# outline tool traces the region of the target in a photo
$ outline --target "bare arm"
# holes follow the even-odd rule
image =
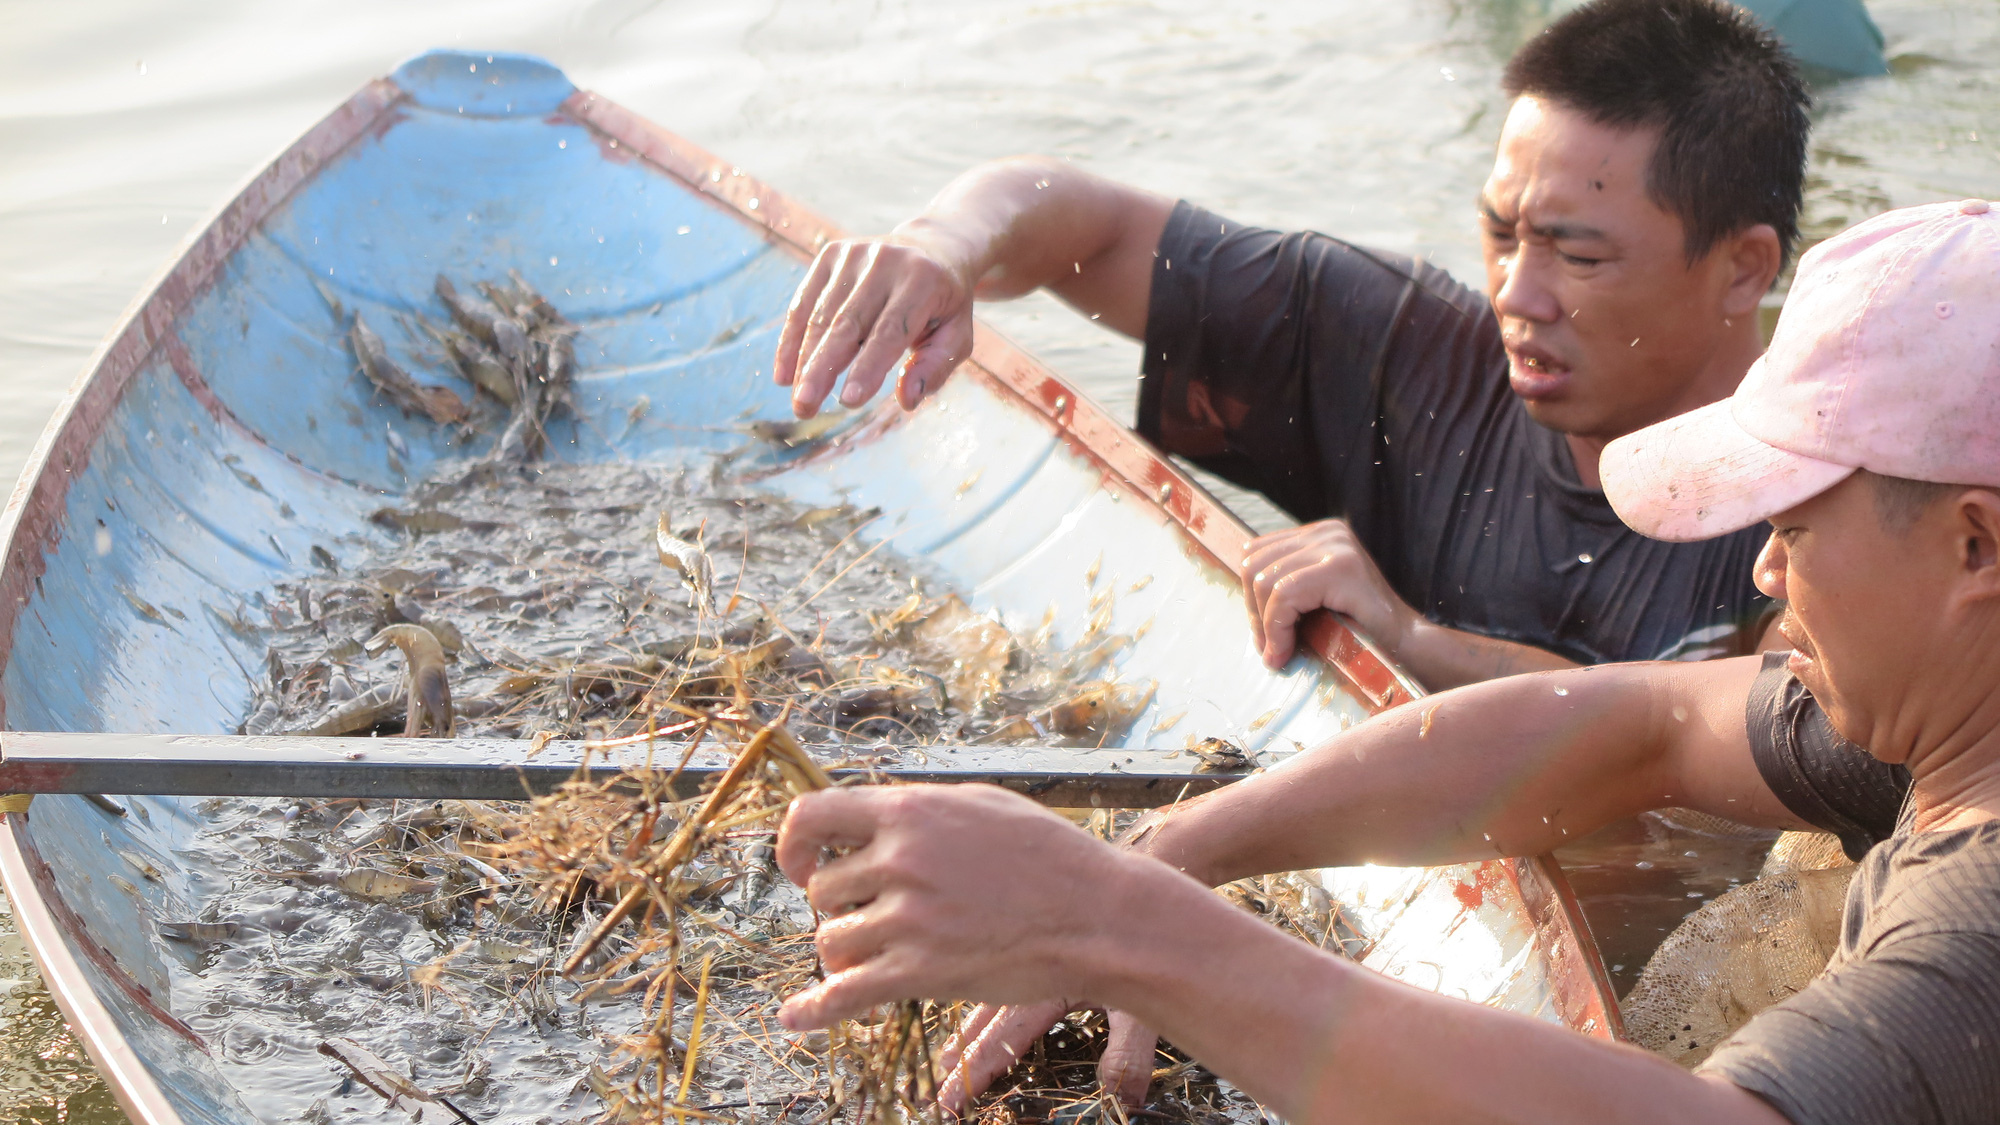
[[[1555,1025],[1403,986],[1282,934],[1154,860],[1107,847],[1046,810],[995,788],[969,786],[832,790],[797,801],[780,837],[780,862],[821,910],[838,915],[822,925],[817,940],[829,977],[787,1001],[781,1019],[793,1029],[824,1025],[890,1000],[923,997],[1025,1005],[1057,997],[1124,1010],[1158,1028],[1216,1072],[1301,1125],[1349,1121],[1708,1122],[1779,1124],[1775,1110],[1734,1086],[1692,1075],[1632,1047],[1590,1040]],[[829,848],[854,850],[822,864]]]
[[[844,370],[849,373],[839,401],[853,407],[871,397],[897,359],[909,353],[898,387],[903,406],[911,408],[971,352],[973,299],[1017,297],[1043,287],[1126,335],[1144,335],[1154,250],[1172,208],[1171,201],[1043,157],[1016,157],[975,167],[945,187],[924,212],[885,237],[841,240],[822,248],[787,313],[774,365],[774,381],[793,386],[793,409],[803,417],[815,413]]]
[[[1660,806],[1691,806],[1747,823],[1786,828],[1806,827],[1769,792],[1750,755],[1744,712],[1759,660],[1749,657],[1707,662],[1606,665],[1489,681],[1420,700],[1381,716],[1277,768],[1149,819],[1136,837],[1137,846],[1210,885],[1260,873],[1372,862],[1417,866],[1548,851],[1624,816]]]

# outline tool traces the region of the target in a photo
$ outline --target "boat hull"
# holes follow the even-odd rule
[[[229,627],[239,602],[311,567],[314,548],[340,550],[382,534],[366,518],[433,463],[467,453],[376,401],[353,370],[333,304],[364,311],[406,360],[418,346],[397,316],[428,306],[435,276],[495,276],[513,267],[587,328],[577,395],[582,420],[553,432],[552,458],[676,460],[740,446],[740,423],[789,413],[767,370],[786,301],[815,249],[838,233],[820,218],[736,168],[524,57],[435,52],[364,88],[253,179],[190,244],[97,355],[48,430],[0,521],[0,712],[10,730],[196,732],[232,731],[247,712],[262,646]],[[1229,565],[1249,533],[1188,477],[1057,376],[984,327],[972,358],[926,406],[907,414],[884,402],[807,454],[737,462],[801,502],[839,501],[884,509],[872,531],[949,578],[975,607],[1026,633],[1051,620],[1058,643],[1098,625],[1140,637],[1120,662],[1122,676],[1159,685],[1130,742],[1177,745],[1189,734],[1228,736],[1274,760],[1419,693],[1363,640],[1330,618],[1306,631],[1316,653],[1275,674],[1256,658]],[[256,1069],[230,1058],[210,1015],[175,1010],[172,982],[186,968],[158,937],[155,919],[188,916],[207,890],[175,851],[202,829],[196,799],[128,797],[123,818],[77,797],[42,797],[0,829],[0,875],[53,992],[131,1118],[148,1123],[257,1121]],[[1566,883],[1549,860],[1499,860],[1443,869],[1355,869],[1324,873],[1326,886],[1370,944],[1364,962],[1412,983],[1538,1015],[1602,1036],[1615,1033],[1615,1007]]]

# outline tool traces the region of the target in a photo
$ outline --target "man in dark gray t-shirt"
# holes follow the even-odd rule
[[[1776,796],[1801,819],[1839,837],[1860,866],[1850,887],[1838,948],[1822,976],[1809,988],[1765,1011],[1714,1052],[1701,1069],[1763,1096],[1795,1122],[1985,1121],[2000,1118],[2000,820],[1913,834],[1910,771],[1882,761],[1841,736],[1786,663],[1788,654],[1773,653],[1751,687],[1747,718],[1750,747],[1759,771]]]
[[[779,861],[833,917],[818,934],[826,979],[787,1001],[782,1018],[798,1030],[905,997],[982,1001],[949,1051],[942,1100],[959,1109],[1073,1005],[1115,1008],[1100,1077],[1130,1095],[1151,1077],[1153,1028],[1290,1122],[1475,1121],[1972,1125],[2000,1120],[2000,681],[2000,209],[1973,199],[1883,214],[1805,254],[1771,346],[1733,397],[1610,442],[1602,459],[1606,496],[1629,526],[1656,539],[1699,541],[1770,522],[1755,582],[1788,606],[1779,625],[1791,653],[1693,663],[1616,664],[1499,679],[1414,701],[1254,777],[1154,816],[1115,850],[1017,796],[976,786],[837,790],[800,799],[780,836]],[[1644,808],[1684,805],[1752,824],[1835,831],[1859,859],[1833,961],[1811,985],[1754,1016],[1692,1073],[1636,1048],[1587,1039],[1556,1025],[1411,988],[1290,938],[1218,899],[1207,887],[1261,873],[1377,862],[1406,865],[1542,852]]]

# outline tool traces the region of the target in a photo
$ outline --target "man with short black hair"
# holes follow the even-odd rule
[[[911,409],[971,351],[973,298],[1011,297],[1042,287],[1145,344],[1138,429],[1160,445],[1268,497],[1306,525],[1249,542],[1242,561],[1258,646],[1274,668],[1292,657],[1296,619],[1322,607],[1348,615],[1428,686],[1444,687],[1516,671],[1631,658],[1696,658],[1755,650],[1769,605],[1746,579],[1759,542],[1747,533],[1704,544],[1655,544],[1625,529],[1598,491],[1598,451],[1619,434],[1728,395],[1761,350],[1756,311],[1796,237],[1808,127],[1806,92],[1782,47],[1744,12],[1718,0],[1596,0],[1563,17],[1523,47],[1505,71],[1512,106],[1479,207],[1487,275],[1484,298],[1426,263],[1316,235],[1261,230],[1039,157],[1005,160],[969,171],[890,237],[836,242],[822,250],[793,302],[774,367],[802,415],[814,412],[846,370],[841,403],[865,402],[904,352],[898,395]]]
[[[800,798],[781,832],[779,861],[828,917],[817,937],[827,978],[786,1002],[788,1027],[820,1026],[887,1000],[918,997],[1021,1005],[969,1015],[942,1100],[959,1109],[1073,1003],[1125,1009],[1290,1122],[1519,1120],[1974,1125],[2000,1115],[2000,670],[2000,210],[1980,199],[1889,212],[1807,253],[1771,346],[1732,397],[1617,439],[1603,453],[1604,486],[1621,516],[1651,537],[1692,542],[1768,524],[1756,582],[1787,606],[1780,628],[1794,651],[1696,664],[1622,664],[1520,676],[1465,687],[1397,708],[1267,772],[1158,814],[1116,850],[1016,795],[982,786],[845,789]],[[1404,866],[1540,853],[1639,810],[1671,803],[1766,826],[1835,832],[1857,860],[1832,961],[1812,984],[1750,1018],[1691,1074],[1634,1047],[1588,1039],[1548,1022],[1418,990],[1284,935],[1205,889],[1243,876],[1377,861]],[[1110,1086],[1144,1093],[1153,1038],[1126,1018],[1112,1020]]]

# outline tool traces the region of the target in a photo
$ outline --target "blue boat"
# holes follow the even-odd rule
[[[552,459],[668,461],[740,446],[744,421],[790,416],[767,371],[785,304],[815,249],[837,233],[827,222],[746,173],[523,56],[435,51],[364,87],[264,169],[210,221],[108,339],[49,427],[0,521],[0,703],[9,730],[219,733],[237,730],[253,704],[247,668],[264,655],[212,610],[312,568],[314,544],[384,533],[368,517],[438,460],[466,456],[437,429],[412,424],[359,378],[334,304],[364,313],[407,367],[422,367],[408,313],[437,314],[434,278],[521,275],[582,325],[575,416],[551,426]],[[1138,636],[1120,671],[1159,685],[1131,740],[1176,745],[1190,734],[1230,736],[1274,759],[1419,693],[1364,641],[1330,618],[1308,630],[1315,657],[1270,673],[1254,653],[1230,567],[1248,531],[1186,475],[1054,374],[983,327],[975,353],[940,394],[909,415],[889,403],[855,415],[810,453],[766,454],[764,485],[814,504],[840,499],[884,510],[871,529],[951,579],[975,608],[1031,633],[1051,609],[1057,640],[1082,635],[1094,611],[1087,573],[1122,577],[1112,628]],[[150,1124],[259,1121],[261,1069],[198,1031],[199,1015],[176,1007],[177,962],[158,925],[201,899],[202,874],[176,852],[202,828],[195,798],[116,797],[129,816],[79,797],[42,796],[0,825],[0,879],[58,1003],[132,1120]],[[1355,868],[1318,874],[1367,947],[1363,962],[1413,983],[1613,1036],[1617,1010],[1567,885],[1551,861],[1497,861],[1434,869]]]

